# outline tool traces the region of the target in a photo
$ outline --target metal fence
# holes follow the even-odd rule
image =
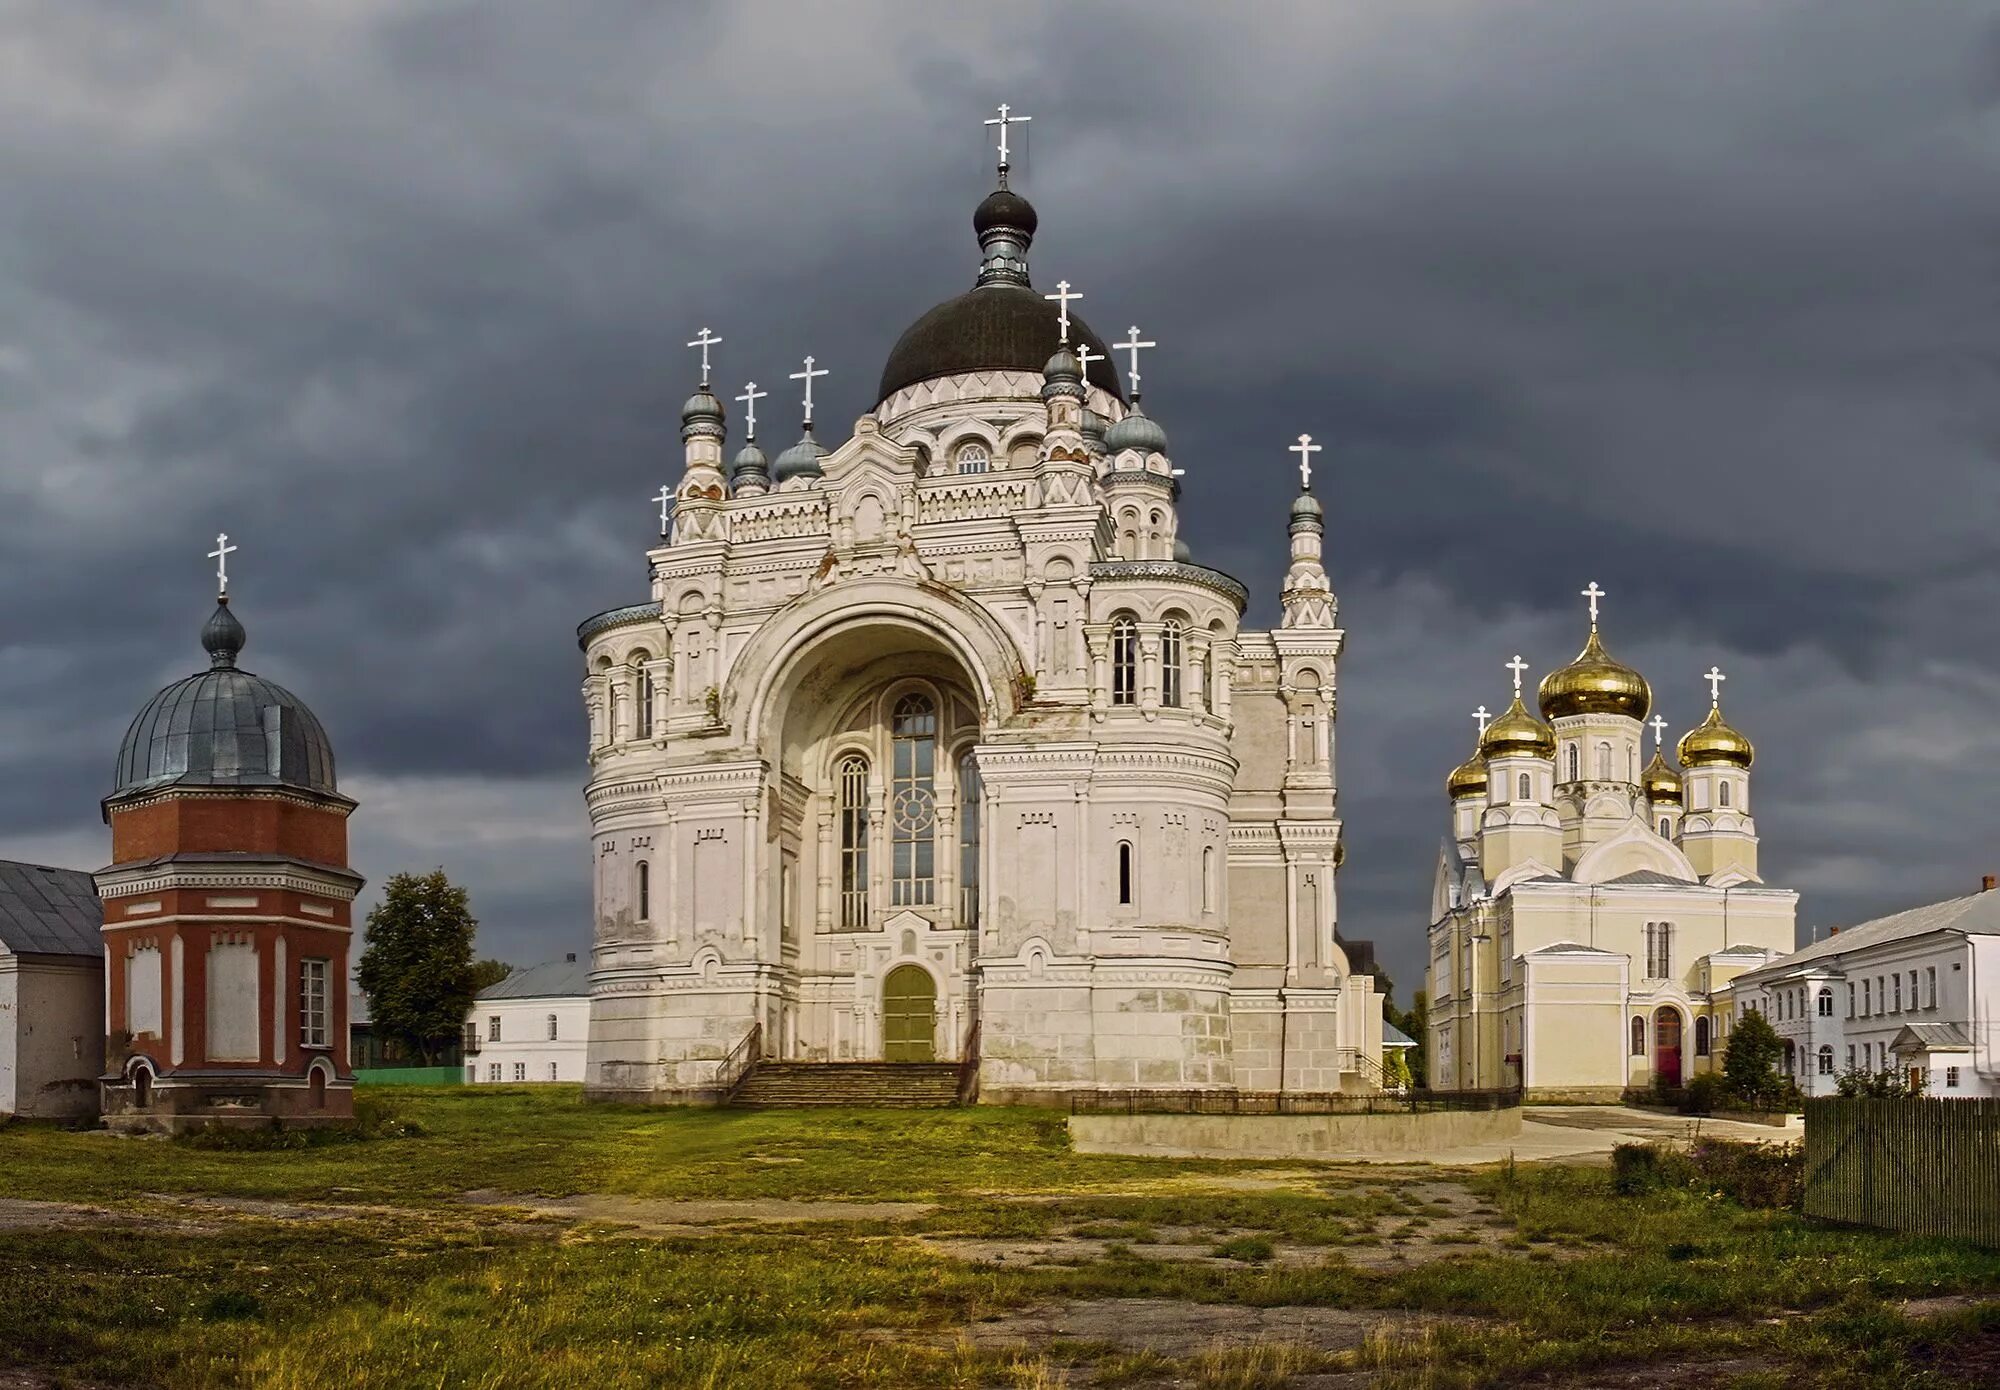
[[[1817,1099],[1806,1102],[1804,1209],[1809,1216],[1921,1235],[1952,1237],[2000,1249],[2000,1099]]]
[[[1521,1091],[1512,1089],[1485,1091],[1347,1093],[1343,1092],[1265,1092],[1222,1090],[1096,1090],[1071,1094],[1069,1107],[1072,1114],[1233,1114],[1256,1115],[1297,1114],[1402,1114],[1447,1111],[1492,1111],[1521,1104]]]

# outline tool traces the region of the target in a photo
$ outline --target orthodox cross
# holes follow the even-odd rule
[[[1302,487],[1305,491],[1310,491],[1310,457],[1312,453],[1323,451],[1323,446],[1313,443],[1310,434],[1301,434],[1296,444],[1289,446],[1289,451],[1300,454],[1300,468]]]
[[[1608,594],[1602,590],[1593,579],[1589,584],[1586,589],[1579,592],[1588,600],[1592,629],[1596,628],[1598,624],[1599,608],[1599,600]]]
[[[705,326],[700,329],[699,336],[685,345],[691,348],[699,348],[701,353],[701,386],[705,389],[710,383],[710,370],[709,349],[723,341],[719,336],[713,336],[709,327]]]
[[[1719,708],[1719,691],[1720,683],[1726,680],[1726,676],[1713,664],[1710,671],[1703,677],[1710,683],[1712,706]]]
[[[663,537],[668,534],[669,524],[669,508],[673,498],[671,491],[667,485],[663,484],[656,498],[650,499],[658,502],[660,507],[660,533]]]
[[[746,441],[754,441],[756,427],[755,414],[755,400],[768,396],[769,392],[759,391],[754,381],[747,384],[745,393],[733,398],[746,404]]]
[[[1138,367],[1138,354],[1140,350],[1156,347],[1156,342],[1139,340],[1139,330],[1136,325],[1129,327],[1129,337],[1127,341],[1110,344],[1115,349],[1130,352],[1131,365],[1128,372],[1131,390],[1135,403],[1139,394],[1140,374]]]
[[[1523,674],[1530,666],[1517,653],[1510,662],[1503,665],[1513,673],[1513,686],[1514,694],[1518,698],[1521,692]]]
[[[1033,117],[1010,114],[1011,108],[1007,103],[998,105],[998,117],[988,118],[982,123],[987,126],[996,126],[1000,129],[997,149],[999,156],[999,169],[1003,182],[1010,165],[1010,152],[1008,132],[1009,125],[1029,122]]]
[[[1483,704],[1472,712],[1472,716],[1478,723],[1479,733],[1483,736],[1493,716]]]
[[[1087,342],[1079,345],[1076,355],[1080,366],[1080,371],[1086,391],[1086,401],[1089,382],[1088,371],[1090,363],[1105,359],[1091,351]]]
[[[218,595],[226,594],[228,580],[226,570],[227,555],[236,551],[239,547],[228,544],[227,533],[219,533],[216,539],[217,549],[208,553],[207,558],[217,559]]]
[[[1067,280],[1058,281],[1058,293],[1043,295],[1044,300],[1059,301],[1059,311],[1060,345],[1067,346],[1069,327],[1068,304],[1083,297],[1080,293],[1071,292]]]
[[[829,375],[828,369],[814,369],[815,358],[808,354],[803,360],[805,369],[801,372],[789,374],[790,379],[804,380],[804,423],[809,426],[812,420],[812,383],[814,378]]]
[[[1662,716],[1656,714],[1650,724],[1655,733],[1656,747],[1656,753],[1660,749],[1667,723]]]

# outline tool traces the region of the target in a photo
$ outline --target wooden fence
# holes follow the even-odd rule
[[[1952,1237],[2000,1249],[2000,1099],[1819,1099],[1806,1102],[1804,1209],[1809,1216],[1921,1235]]]

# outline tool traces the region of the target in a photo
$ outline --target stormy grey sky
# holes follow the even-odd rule
[[[126,721],[158,685],[197,667],[213,533],[230,531],[248,666],[299,691],[329,726],[355,814],[355,863],[372,879],[440,864],[471,888],[485,950],[523,963],[584,945],[589,930],[577,620],[644,595],[651,493],[674,472],[695,327],[716,327],[718,379],[774,381],[814,352],[822,423],[853,419],[904,325],[972,280],[971,208],[992,181],[981,120],[1003,99],[1035,117],[1018,186],[1038,205],[1037,281],[1072,280],[1100,330],[1145,327],[1147,404],[1172,434],[1195,556],[1251,583],[1257,623],[1274,618],[1295,434],[1317,436],[1349,657],[1341,670],[1342,932],[1376,940],[1405,1000],[1417,974],[1447,770],[1471,747],[1470,708],[1504,699],[1503,661],[1518,649],[1542,672],[1581,645],[1584,581],[1606,586],[1608,644],[1647,673],[1675,730],[1702,714],[1701,670],[1723,665],[1729,716],[1759,744],[1755,797],[1768,881],[1802,889],[1801,924],[1835,924],[1967,888],[2000,863],[1990,807],[1999,754],[1999,401],[2000,25],[1991,3],[1710,3],[796,4],[461,0],[0,0],[0,593],[0,855],[96,868],[109,849],[97,810]]]

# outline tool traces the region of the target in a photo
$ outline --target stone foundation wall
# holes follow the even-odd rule
[[[1520,1109],[1348,1115],[1072,1115],[1067,1124],[1074,1148],[1081,1153],[1209,1158],[1311,1158],[1317,1156],[1389,1154],[1400,1156],[1505,1140],[1521,1133],[1522,1115]]]
[[[134,1088],[127,1084],[105,1084],[101,1090],[104,1125],[119,1133],[183,1133],[206,1128],[313,1128],[353,1123],[352,1083],[337,1080],[326,1087],[323,1107],[313,1107],[309,1088],[288,1077],[282,1086],[253,1078],[178,1082],[168,1079],[154,1082],[150,1106],[137,1107]]]

